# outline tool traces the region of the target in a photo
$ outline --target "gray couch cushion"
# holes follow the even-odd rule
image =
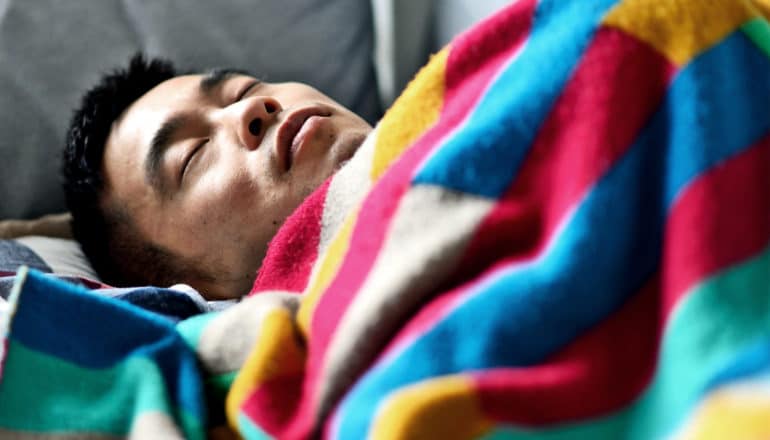
[[[376,120],[380,113],[375,79],[371,60],[372,46],[371,14],[369,2],[358,0],[232,0],[225,2],[205,0],[69,0],[0,0],[0,189],[0,218],[29,218],[64,209],[59,177],[59,158],[67,123],[81,93],[97,80],[101,73],[125,62],[136,49],[170,58],[182,68],[226,66],[250,69],[269,81],[296,80],[312,84],[371,121]]]

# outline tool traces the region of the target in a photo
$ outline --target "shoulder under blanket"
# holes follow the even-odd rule
[[[519,0],[455,40],[430,61],[391,108],[353,160],[302,205],[275,237],[250,296],[230,309],[185,320],[176,325],[129,305],[98,298],[31,273],[19,276],[8,333],[0,389],[0,435],[15,438],[97,438],[155,433],[199,439],[223,418],[244,438],[313,438],[654,438],[673,437],[756,438],[770,436],[770,111],[770,27],[762,14],[768,3],[745,0]]]

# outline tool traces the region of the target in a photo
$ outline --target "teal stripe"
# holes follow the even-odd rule
[[[185,412],[172,410],[162,373],[156,364],[145,358],[136,356],[110,368],[100,369],[83,368],[48,355],[34,351],[11,339],[8,345],[8,352],[3,374],[7,380],[0,382],[0,427],[8,429],[47,433],[56,432],[90,432],[120,435],[125,435],[129,432],[132,422],[144,412],[155,411],[168,414],[171,419],[181,422],[181,428],[187,438],[205,438],[205,430],[199,421]]]
[[[196,351],[203,333],[210,322],[219,315],[219,313],[213,312],[200,315],[197,315],[179,322],[176,326],[177,330],[187,344],[195,351]]]
[[[725,370],[732,367],[732,360],[739,354],[761,342],[770,345],[770,247],[760,255],[740,265],[731,268],[709,279],[692,289],[670,318],[662,343],[659,367],[650,386],[632,406],[612,416],[579,424],[565,425],[555,429],[534,430],[509,427],[498,429],[483,438],[487,439],[540,439],[614,438],[639,439],[662,438],[676,430],[683,420],[708,391],[709,384]],[[749,376],[735,377],[736,381]]]
[[[204,380],[207,406],[209,409],[208,417],[211,424],[224,423],[226,418],[225,411],[225,404],[227,395],[238,372],[236,371],[226,373],[208,376]],[[177,330],[189,347],[196,351],[200,343],[201,336],[212,321],[221,314],[215,312],[192,317],[180,322],[176,325]]]
[[[770,58],[770,25],[764,18],[757,18],[748,22],[741,27],[741,30]]]
[[[20,277],[17,285],[21,287],[21,292],[16,299],[14,316],[11,325],[11,338],[29,349],[41,352],[86,369],[99,370],[111,368],[121,364],[128,357],[143,357],[155,363],[162,373],[169,395],[173,397],[175,406],[188,412],[198,419],[205,420],[206,412],[200,375],[195,357],[169,320],[161,316],[117,299],[99,296],[82,287],[52,278],[35,271],[29,271],[26,278]]]
[[[238,423],[239,433],[242,438],[250,440],[271,440],[274,438],[269,435],[262,430],[248,418],[241,413],[239,413],[238,418]]]

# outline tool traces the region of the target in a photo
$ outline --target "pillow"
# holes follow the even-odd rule
[[[4,313],[5,303],[9,297],[16,279],[16,273],[22,265],[44,273],[50,276],[89,288],[93,293],[122,300],[177,321],[199,314],[225,308],[236,302],[232,300],[220,301],[207,301],[195,290],[189,286],[180,284],[167,288],[148,286],[140,286],[125,288],[115,288],[102,284],[86,259],[78,244],[74,240],[39,236],[29,236],[16,239],[0,240],[0,317]]]
[[[0,273],[5,275],[16,272],[20,266],[25,265],[42,272],[52,272],[51,268],[32,250],[27,246],[14,240],[0,240]]]
[[[65,276],[76,277],[99,281],[99,278],[76,241],[69,239],[56,238],[41,236],[27,236],[13,240],[16,246],[24,246],[40,259],[48,269],[47,271]]]
[[[82,93],[94,83],[104,71],[126,64],[128,57],[137,50],[170,58],[182,68],[225,66],[250,69],[267,81],[294,80],[310,83],[373,122],[380,114],[375,76],[371,58],[373,44],[370,3],[362,0],[308,0],[297,2],[278,0],[234,0],[226,2],[211,2],[207,0],[137,0],[88,2],[48,0],[0,2],[0,130],[3,134],[0,140],[0,177],[0,218],[33,218],[43,214],[65,210],[59,177],[59,161],[66,127]]]
[[[8,220],[0,221],[0,240],[0,258],[0,272],[15,272],[22,264],[43,272],[52,272],[64,276],[83,278],[98,281],[98,277],[77,243],[73,240],[70,225],[71,216],[67,213],[62,213],[43,216],[32,220]]]
[[[7,298],[10,293],[14,275],[22,265],[45,273],[54,274],[58,277],[80,284],[92,289],[105,287],[99,280],[95,272],[85,257],[77,243],[74,240],[40,236],[29,236],[15,239],[0,240],[0,297]]]

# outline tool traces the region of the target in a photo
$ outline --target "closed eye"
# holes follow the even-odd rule
[[[242,89],[238,94],[235,100],[236,102],[242,100],[253,88],[259,84],[260,84],[260,80],[254,80],[247,84],[248,85]]]
[[[194,157],[201,149],[204,146],[209,142],[209,138],[205,138],[198,143],[190,152],[185,159],[180,173],[180,180],[184,182],[184,179],[190,164],[194,158]]]

